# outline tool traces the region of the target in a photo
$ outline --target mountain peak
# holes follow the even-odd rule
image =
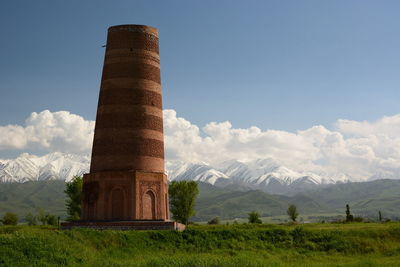
[[[215,164],[203,163],[193,163],[181,161],[166,161],[166,169],[170,180],[190,180],[208,183],[214,185],[221,187],[233,186],[237,188],[255,189],[275,194],[289,194],[318,186],[324,186],[330,184],[350,182],[351,178],[345,174],[341,173],[329,174],[325,172],[304,172],[293,169],[271,158],[260,159],[251,160],[237,160],[233,159]],[[42,156],[38,156],[25,153],[14,159],[0,159],[0,182],[19,182],[47,180],[62,180],[69,181],[74,175],[81,175],[89,171],[90,161],[90,155],[84,156],[58,152],[54,152]],[[382,173],[375,176],[375,178],[389,178],[386,173]]]
[[[53,152],[43,156],[32,155],[25,153],[14,159],[7,160],[0,163],[0,182],[21,182],[43,180],[63,180],[67,181],[71,180],[74,175],[81,175],[89,171],[90,160],[88,156],[82,156],[57,152]]]

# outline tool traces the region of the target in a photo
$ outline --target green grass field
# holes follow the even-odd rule
[[[0,226],[0,266],[400,266],[400,223],[386,223],[382,224],[368,223],[352,224],[310,224],[298,226],[289,226],[265,224],[259,225],[238,224],[234,225],[207,225],[191,226],[184,232],[168,231],[101,231],[82,229],[63,231],[48,227],[8,226]]]

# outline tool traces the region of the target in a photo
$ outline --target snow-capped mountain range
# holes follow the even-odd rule
[[[244,161],[232,160],[223,162],[214,166],[206,164],[198,164],[179,162],[167,162],[166,167],[171,180],[191,180],[209,183],[219,187],[234,186],[237,190],[238,188],[249,189],[258,189],[273,194],[289,194],[324,185],[349,182],[350,178],[344,174],[336,174],[331,176],[312,173],[305,173],[297,172],[286,167],[271,159],[260,159],[252,161]]]
[[[72,179],[73,176],[82,174],[88,172],[90,163],[90,156],[83,156],[54,152],[40,157],[28,154],[25,153],[14,159],[8,159],[4,160],[0,159],[0,182],[23,182],[32,181],[55,180],[64,180],[68,181]]]
[[[344,174],[326,175],[328,174],[305,173],[294,171],[271,159],[260,159],[252,161],[244,162],[245,161],[232,160],[213,165],[202,163],[191,163],[176,161],[167,161],[166,166],[167,172],[170,180],[190,180],[199,181],[222,187],[232,186],[238,189],[258,189],[269,193],[278,194],[288,194],[323,185],[348,182],[350,178]],[[80,175],[89,171],[90,161],[90,156],[83,156],[56,152],[41,156],[36,156],[27,154],[23,154],[14,159],[0,159],[0,182],[18,182],[52,180],[63,180],[67,181],[71,180],[74,175]]]

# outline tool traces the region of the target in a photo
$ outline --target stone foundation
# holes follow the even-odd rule
[[[186,226],[182,224],[172,221],[156,221],[153,220],[149,221],[87,221],[69,222],[61,223],[61,230],[69,230],[75,228],[88,228],[100,230],[176,230],[181,231],[185,230]]]

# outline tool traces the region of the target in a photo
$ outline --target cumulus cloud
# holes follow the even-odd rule
[[[89,121],[79,116],[66,111],[52,112],[45,110],[39,113],[34,112],[26,119],[25,126],[14,125],[0,126],[0,149],[16,149],[20,150],[29,149],[37,149],[46,150],[50,152],[59,151],[70,153],[90,153],[94,130],[94,121]]]
[[[334,174],[343,173],[355,179],[367,179],[374,176],[385,178],[400,178],[400,138],[397,133],[400,132],[400,115],[385,117],[373,122],[363,121],[337,120],[334,129],[328,129],[321,125],[300,131],[294,132],[271,130],[264,131],[255,126],[244,129],[234,128],[230,122],[210,122],[201,128],[187,120],[178,116],[174,110],[164,110],[165,147],[167,160],[178,160],[188,162],[199,162],[214,163],[232,159],[247,161],[262,158],[273,158],[288,167],[295,170]],[[80,116],[65,111],[53,112],[46,110],[39,113],[32,113],[27,119],[25,125],[14,125],[0,126],[0,150],[11,149],[19,150],[36,149],[46,150],[50,152],[57,151],[82,154],[90,153],[93,137],[94,121],[86,120]]]
[[[293,133],[284,131],[272,130],[263,131],[257,127],[242,129],[233,128],[230,122],[212,122],[206,125],[201,129],[182,118],[177,117],[174,110],[165,110],[164,114],[166,138],[166,158],[197,162],[207,162],[211,163],[230,159],[247,160],[252,160],[260,158],[272,158],[295,170],[321,173],[338,174],[343,173],[356,180],[363,180],[375,176],[383,178],[399,178],[400,172],[400,136],[396,133],[400,132],[400,115],[382,118],[374,122],[342,120],[338,120],[335,125],[335,129],[330,130],[321,125]]]

